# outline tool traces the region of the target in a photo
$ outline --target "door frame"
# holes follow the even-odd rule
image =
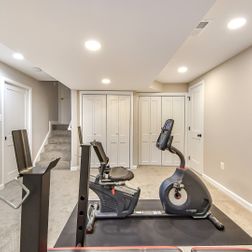
[[[188,154],[186,159],[186,163],[190,166],[190,162],[189,158],[190,152],[190,134],[189,127],[191,123],[191,117],[190,119],[191,110],[190,101],[189,99],[191,92],[192,89],[202,85],[202,104],[203,108],[202,111],[202,139],[201,143],[202,155],[202,167],[201,172],[198,173],[201,175],[205,174],[204,173],[204,141],[205,137],[204,130],[204,122],[205,96],[205,82],[204,80],[200,80],[200,81],[194,84],[188,88],[187,110],[187,132],[186,136],[187,140],[187,152]],[[197,170],[196,172],[198,172]]]
[[[106,95],[106,107],[107,105],[107,95],[121,95],[130,96],[130,129],[129,146],[130,150],[129,151],[130,155],[129,156],[129,168],[131,169],[135,168],[133,162],[133,135],[134,131],[133,126],[133,91],[94,91],[90,90],[86,91],[81,90],[83,91],[79,91],[79,125],[81,125],[82,127],[83,121],[83,117],[82,119],[83,111],[83,95]],[[106,123],[106,139],[107,137],[107,121]],[[107,112],[107,107],[106,109],[106,114]],[[106,116],[106,121],[107,119],[107,114]]]
[[[27,90],[27,94],[28,94],[26,98],[27,106],[27,130],[30,148],[31,154],[32,156],[32,89],[31,87],[5,77],[1,77],[0,80],[1,100],[1,115],[0,117],[2,130],[1,128],[1,140],[2,138],[1,145],[1,152],[2,158],[1,162],[2,170],[1,168],[2,177],[2,181],[0,181],[0,185],[4,186],[5,182],[5,177],[4,160],[5,162],[4,154],[5,148],[4,150],[5,139],[4,141],[5,119],[5,110],[4,106],[5,100],[4,90],[6,85],[7,84],[19,87]]]

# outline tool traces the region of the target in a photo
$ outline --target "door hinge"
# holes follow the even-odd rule
[[[191,97],[190,96],[187,97],[189,102],[190,100],[191,102]]]
[[[188,160],[192,159],[190,158],[192,157],[188,156]]]

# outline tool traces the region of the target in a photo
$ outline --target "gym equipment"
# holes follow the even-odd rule
[[[233,247],[227,246],[229,247],[223,246],[218,246],[220,247],[212,246],[203,246],[199,247],[193,247],[191,248],[191,252],[243,252],[251,252],[252,250],[252,248],[247,247],[236,247],[238,246]]]
[[[15,154],[19,176],[23,178],[23,184],[19,180],[18,183],[23,191],[23,195],[21,201],[16,205],[6,198],[0,196],[0,199],[15,209],[22,206],[21,213],[20,252],[47,252],[48,217],[49,205],[50,179],[50,172],[57,164],[60,159],[59,157],[49,163],[48,166],[42,167],[39,166],[33,167],[31,157],[28,138],[26,130],[14,130],[12,132]],[[85,231],[88,202],[88,182],[90,167],[90,145],[81,145],[81,156],[80,177],[78,206],[77,223],[75,235],[75,246],[84,246],[85,238]]]
[[[74,248],[65,248],[49,249],[48,252],[52,252],[56,250],[59,252],[73,252],[77,251],[96,252],[106,252],[110,251],[117,252],[121,251],[128,252],[184,252],[179,248],[171,246],[124,246],[122,247],[94,247]]]
[[[150,217],[172,217],[176,216],[191,217],[195,219],[207,219],[211,221],[218,230],[224,230],[224,225],[217,220],[210,211],[212,203],[211,195],[205,185],[196,174],[189,169],[185,167],[185,160],[183,154],[172,145],[173,137],[171,134],[174,122],[172,119],[168,119],[165,123],[157,140],[156,145],[161,151],[167,150],[173,154],[177,155],[180,160],[180,165],[171,177],[164,180],[161,185],[159,191],[160,200],[164,210],[162,211],[153,210],[143,211],[134,211],[140,195],[140,188],[135,189],[127,186],[126,181],[132,180],[134,176],[132,172],[123,167],[109,167],[109,159],[106,155],[101,143],[97,141],[90,142],[94,149],[100,162],[99,173],[97,176],[90,176],[89,188],[96,193],[101,201],[89,204],[88,213],[88,220],[86,230],[88,233],[93,231],[95,219],[119,218],[143,216]],[[79,130],[80,143],[83,140]]]

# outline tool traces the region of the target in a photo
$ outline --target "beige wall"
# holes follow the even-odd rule
[[[150,87],[150,88],[152,91],[153,92],[160,92],[177,93],[184,93],[188,91],[188,84],[186,83],[163,83],[156,81],[154,81]]]
[[[251,181],[252,177],[252,89],[252,46],[250,48],[204,75],[191,83],[191,85],[201,80],[205,81],[204,128],[204,173],[243,198],[252,203],[252,185]],[[220,166],[221,161],[225,163],[225,169],[221,171]]]
[[[0,62],[0,77],[5,77],[9,79],[28,86],[32,88],[32,155],[34,159],[48,131],[48,124],[50,120],[57,121],[58,114],[57,95],[58,91],[57,90],[57,86],[50,82],[40,82],[12,68]],[[2,111],[1,107],[0,111]]]

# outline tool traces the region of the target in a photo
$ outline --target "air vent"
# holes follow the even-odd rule
[[[209,22],[207,21],[202,21],[197,25],[196,29],[203,29],[207,26]]]
[[[191,36],[195,36],[199,35],[202,31],[206,29],[206,28],[209,24],[209,20],[204,20],[200,22],[194,29],[191,34]]]

